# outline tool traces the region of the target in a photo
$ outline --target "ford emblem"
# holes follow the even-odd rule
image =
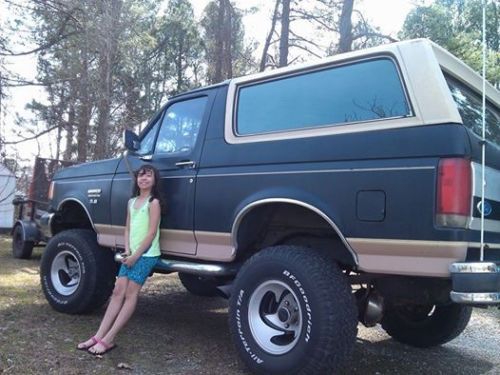
[[[492,212],[492,208],[491,204],[487,201],[485,199],[484,204],[484,215],[485,217],[490,215]],[[482,209],[482,203],[481,201],[477,204],[477,208],[480,214],[483,210]]]

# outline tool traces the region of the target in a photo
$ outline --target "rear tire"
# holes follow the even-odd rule
[[[451,303],[447,305],[424,306],[420,305],[408,306],[400,306],[388,307],[382,320],[382,326],[386,332],[396,340],[409,345],[417,347],[424,348],[441,345],[452,340],[461,334],[466,327],[470,319],[472,311],[472,307]]]
[[[31,257],[34,245],[34,241],[24,241],[24,231],[22,226],[18,224],[14,229],[12,237],[12,251],[14,258],[21,259],[28,259]]]
[[[192,294],[197,296],[208,297],[213,297],[219,295],[216,288],[218,285],[214,277],[206,277],[190,274],[180,272],[178,275],[181,282],[184,287]]]
[[[60,232],[49,241],[42,256],[41,265],[41,282],[43,291],[48,302],[56,311],[72,314],[85,313],[90,312],[102,306],[108,299],[113,289],[116,275],[116,268],[111,251],[98,245],[95,232],[88,230],[74,229]]]
[[[263,374],[315,374],[332,373],[340,368],[347,360],[354,346],[357,330],[357,314],[355,302],[346,278],[335,262],[329,257],[315,250],[292,246],[278,246],[263,250],[248,260],[238,273],[230,299],[229,322],[232,337],[239,355],[252,372]]]

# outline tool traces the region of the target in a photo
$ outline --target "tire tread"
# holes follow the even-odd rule
[[[272,262],[282,265],[299,265],[307,275],[314,275],[314,286],[318,299],[322,301],[320,308],[326,318],[317,347],[309,358],[305,358],[303,366],[294,372],[298,374],[309,374],[330,373],[346,362],[352,352],[357,332],[357,313],[354,298],[351,292],[351,288],[339,267],[329,255],[322,251],[287,245],[282,245],[265,249],[255,255],[246,262],[236,277],[235,283],[236,287],[247,271],[262,262]],[[230,312],[230,332],[243,359],[248,357],[243,349],[239,346],[237,329],[233,316]],[[232,297],[230,304],[232,310],[235,306],[235,298]],[[254,364],[247,360],[247,364]],[[261,373],[270,373],[266,370]]]

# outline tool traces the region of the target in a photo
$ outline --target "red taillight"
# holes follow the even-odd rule
[[[437,194],[437,203],[436,212],[438,219],[438,224],[449,226],[465,226],[467,218],[470,216],[471,207],[472,179],[471,164],[469,160],[458,158],[451,158],[447,159],[442,159],[439,163],[438,171]]]

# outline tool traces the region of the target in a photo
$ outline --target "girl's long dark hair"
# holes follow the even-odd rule
[[[161,195],[160,180],[160,175],[158,170],[154,166],[147,164],[145,164],[141,166],[140,165],[139,169],[134,172],[134,182],[132,192],[132,198],[139,196],[140,190],[137,181],[139,174],[145,173],[145,172],[149,171],[153,172],[154,176],[154,183],[151,190],[151,196],[148,202],[150,202],[154,199],[158,199],[163,214],[164,211],[164,203]]]

